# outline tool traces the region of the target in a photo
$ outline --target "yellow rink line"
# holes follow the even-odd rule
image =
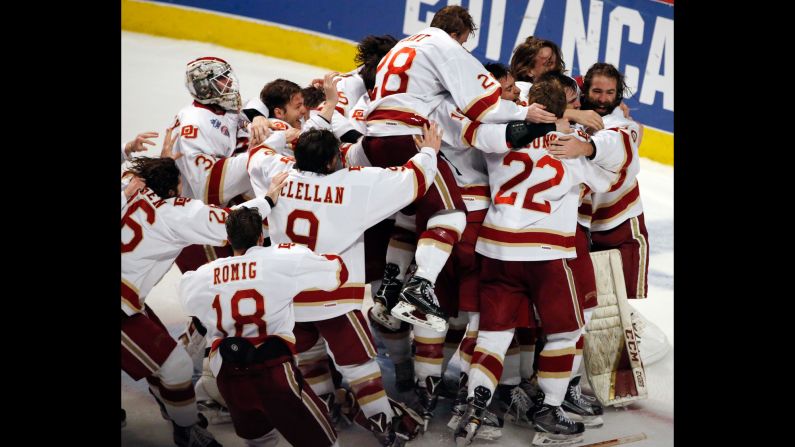
[[[272,25],[238,16],[220,15],[218,13],[179,6],[129,0],[122,0],[122,29],[132,31],[174,38],[207,42],[232,48],[300,62],[344,72],[355,68],[354,58],[356,51],[356,45],[349,42]]]
[[[355,44],[330,37],[281,27],[238,16],[223,15],[219,13],[180,6],[130,0],[122,0],[122,29],[137,32],[174,38],[207,42],[227,47],[327,68],[343,72],[356,68],[353,60],[356,50]],[[673,165],[673,134],[646,126],[639,155],[666,164]]]

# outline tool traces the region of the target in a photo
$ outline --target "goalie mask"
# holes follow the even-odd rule
[[[211,57],[203,57],[188,63],[186,70],[186,86],[195,100],[202,104],[215,104],[227,110],[239,111],[242,104],[239,92],[239,83],[229,64],[222,59]]]

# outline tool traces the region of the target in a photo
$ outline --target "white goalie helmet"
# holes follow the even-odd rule
[[[186,69],[186,87],[195,100],[202,104],[215,104],[227,110],[239,111],[242,105],[239,89],[239,83],[229,64],[220,58],[210,57],[202,57],[189,62]]]

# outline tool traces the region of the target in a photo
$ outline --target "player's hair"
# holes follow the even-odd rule
[[[557,44],[552,41],[529,36],[524,42],[515,48],[510,63],[510,70],[515,80],[519,81],[532,82],[533,80],[531,76],[530,71],[535,64],[535,59],[539,52],[543,48],[550,48],[555,56],[556,62],[552,70],[565,72],[565,65],[562,59],[560,49]]]
[[[141,157],[137,157],[131,160],[131,166],[128,171],[145,181],[147,187],[153,191],[160,197],[165,199],[177,196],[180,177],[180,173],[173,159],[167,157],[161,158]]]
[[[545,73],[539,77],[538,82],[549,80],[555,80],[561,83],[562,86],[571,90],[578,96],[580,96],[580,90],[576,80],[560,71],[553,70]]]
[[[290,102],[293,95],[301,93],[301,88],[295,83],[291,81],[283,79],[277,79],[264,86],[260,93],[260,100],[268,107],[269,113],[269,117],[275,118],[275,107],[286,111],[286,104]]]
[[[451,35],[454,33],[463,34],[469,31],[473,34],[477,29],[472,17],[466,8],[456,5],[450,5],[443,8],[436,12],[429,26],[441,29]]]
[[[330,174],[329,166],[335,157],[339,157],[339,147],[340,143],[336,136],[329,130],[312,129],[300,135],[294,149],[294,156],[296,160],[294,168],[299,170],[313,172],[321,174]]]
[[[380,61],[397,43],[397,39],[391,35],[383,35],[379,36],[373,35],[368,35],[359,42],[354,60],[357,65],[363,66],[359,73],[364,82],[365,88],[369,91],[374,87],[375,81],[376,69]]]
[[[256,207],[241,207],[233,210],[228,214],[225,225],[227,233],[227,237],[233,249],[237,251],[246,250],[252,246],[256,246],[259,238],[262,233],[263,218]]]
[[[624,98],[625,93],[629,94],[629,89],[626,83],[624,75],[616,67],[611,64],[598,62],[591,66],[586,73],[583,79],[583,91],[586,97],[590,89],[593,77],[597,75],[611,78],[616,80],[616,97],[615,104],[618,105]]]
[[[309,86],[301,89],[302,96],[303,94],[304,104],[307,109],[313,109],[319,106],[326,99],[325,96],[324,89],[312,86]]]
[[[557,118],[561,118],[565,112],[567,103],[564,89],[561,83],[552,79],[540,81],[533,84],[528,93],[528,104],[537,103],[545,106],[545,110],[554,114]]]
[[[491,73],[498,80],[505,77],[509,74],[508,67],[502,64],[498,63],[491,63],[484,65],[485,69]]]

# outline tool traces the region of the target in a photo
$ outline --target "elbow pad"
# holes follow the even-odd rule
[[[506,142],[509,148],[520,148],[525,146],[535,139],[557,129],[554,123],[532,123],[525,121],[513,121],[508,123],[506,130]]]

